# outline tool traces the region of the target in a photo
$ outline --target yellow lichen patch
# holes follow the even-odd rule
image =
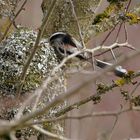
[[[127,13],[126,15],[128,19],[130,24],[136,24],[140,22],[140,17],[137,15],[133,13]]]
[[[117,80],[116,79],[115,84],[119,86],[123,86],[125,84],[126,80],[123,78]]]

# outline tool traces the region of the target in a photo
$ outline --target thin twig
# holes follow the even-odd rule
[[[35,95],[37,96],[34,103],[32,110],[33,111],[37,110],[36,109],[41,96],[41,94],[37,94],[39,95]]]
[[[32,49],[31,53],[26,63],[25,62],[25,66],[23,68],[21,76],[19,88],[18,87],[17,93],[18,97],[19,97],[22,90],[23,85],[25,80],[27,71],[34,56],[39,47],[40,38],[41,39],[43,34],[45,30],[46,25],[48,24],[48,20],[54,8],[57,1],[58,0],[53,0],[49,9],[45,16],[40,28],[39,27],[39,31],[36,39],[35,44]]]
[[[40,124],[47,123],[55,122],[65,120],[81,120],[89,118],[100,117],[116,117],[124,113],[126,113],[132,111],[132,109],[128,108],[129,109],[125,109],[120,111],[107,111],[95,112],[88,114],[77,116],[62,116],[55,118],[57,117],[50,119],[45,119],[33,122],[34,121],[31,121],[24,124],[28,126]]]
[[[113,49],[110,49],[112,55],[114,60],[117,61],[117,59],[113,51]]]
[[[115,42],[119,42],[118,41],[119,36],[123,23],[122,21],[119,26],[119,28],[117,32]]]
[[[91,53],[92,57],[91,61],[92,59],[92,65],[94,72],[96,69],[95,60],[94,53]]]
[[[125,41],[128,42],[128,34],[127,30],[126,23],[124,23],[124,27],[125,35]]]
[[[60,140],[71,140],[63,136],[55,134],[46,130],[45,130],[42,128],[36,125],[33,125],[32,127],[39,132],[51,138],[54,138]]]
[[[20,108],[18,109],[18,113],[16,115],[14,120],[12,121],[16,120],[20,119],[20,118],[23,114],[24,109],[26,108],[28,104],[31,104],[31,102],[35,97],[36,96],[38,95],[32,94],[32,95],[28,97],[26,101],[24,101],[24,102]]]
[[[118,121],[118,114],[117,116],[114,123],[109,136],[108,140],[111,140],[112,138],[113,133],[115,129],[116,125]]]
[[[129,107],[132,109],[133,108],[133,104],[132,101],[133,95],[137,89],[140,85],[140,83],[139,81],[135,87],[134,87],[130,93],[131,94],[128,94]]]
[[[127,13],[129,9],[130,5],[132,1],[133,0],[129,0],[129,1],[126,7],[125,13]]]
[[[111,48],[112,50],[118,48],[118,47],[125,47],[131,49],[131,50],[136,50],[135,47],[132,46],[132,45],[128,44],[128,42],[125,42],[125,43],[115,43],[111,45],[112,47],[110,47],[108,46],[108,49],[107,49],[107,46],[105,47],[104,45],[102,48],[100,47],[100,49],[97,49],[100,50],[101,49],[101,50],[105,50],[105,51],[102,52],[95,55],[94,55],[94,57],[100,56],[110,51]],[[96,48],[97,48],[97,47]],[[106,50],[105,49],[106,49]]]
[[[10,28],[15,21],[16,19],[23,9],[23,8],[27,2],[29,0],[25,0],[18,11],[15,16],[11,21],[10,19],[10,22],[3,35],[0,39],[0,42],[5,38],[7,34],[10,29]]]
[[[15,132],[13,131],[11,131],[9,135],[10,136],[10,140],[18,140],[15,135]]]
[[[118,87],[120,86],[114,83],[110,84],[112,85],[108,85],[106,89],[104,89],[104,93],[98,92],[95,94],[90,96],[75,103],[66,107],[63,109],[62,109],[56,113],[55,114],[56,117],[63,116],[61,115],[67,114],[65,113],[72,111],[70,110],[76,109],[82,105],[83,105],[91,101],[96,104],[97,103],[101,102],[100,101],[100,98],[101,96],[107,94],[105,93],[117,87]]]
[[[136,86],[134,88],[130,94],[132,96],[140,85],[140,82],[138,82]]]
[[[103,1],[104,0],[100,0],[100,1],[94,11],[94,13],[95,15],[101,5]]]
[[[104,40],[102,41],[100,46],[104,46],[103,45],[107,40],[111,34],[115,29],[116,27],[119,23],[119,22],[114,25],[114,26],[109,32],[106,36]]]
[[[77,26],[80,39],[81,42],[83,47],[86,48],[82,34],[81,28],[76,14],[73,2],[72,0],[69,0],[71,4],[72,12],[76,22]]]

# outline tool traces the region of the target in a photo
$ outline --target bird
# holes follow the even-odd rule
[[[78,51],[83,49],[83,46],[79,43],[81,42],[79,42],[69,34],[64,32],[57,32],[53,34],[52,34],[49,39],[50,46],[52,46],[56,52],[57,53],[61,55],[61,57],[65,57],[72,54],[77,52]],[[83,55],[84,54],[77,54],[79,55],[75,56],[81,59],[85,59]]]
[[[56,32],[52,34],[49,38],[49,42],[50,44],[54,49],[59,56],[59,57],[63,58],[67,56],[75,53],[79,51],[80,50],[84,49],[84,45],[83,47],[80,42],[73,37],[68,33],[64,32]],[[114,74],[119,77],[122,77],[126,75],[127,74],[127,70],[125,69],[121,66],[116,66],[113,70]],[[94,59],[95,62],[94,62],[96,66],[97,66],[103,69],[104,68],[113,66],[113,64],[108,62],[103,61],[98,59]],[[92,62],[91,61],[91,54],[87,55],[87,51],[86,53],[83,52],[75,56],[81,60],[87,61],[90,62],[90,63],[93,63],[93,59],[92,58]]]

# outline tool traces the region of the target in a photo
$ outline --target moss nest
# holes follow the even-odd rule
[[[33,46],[35,42],[37,35],[35,31],[23,28],[20,28],[20,29],[13,33],[5,40],[0,44],[0,95],[6,96],[9,95],[15,95],[15,94],[20,83],[20,79],[23,68],[31,52]],[[42,39],[39,45],[39,49],[35,55],[30,65],[30,67],[28,71],[27,72],[26,78],[23,86],[22,93],[35,90],[41,83],[44,79],[48,77],[53,68],[58,65],[59,61],[55,53],[53,48],[49,46],[47,39]],[[48,94],[49,96],[49,92],[54,92],[57,88],[57,91],[62,92],[58,90],[60,89],[65,89],[61,87],[64,86],[64,80],[63,73],[60,69],[59,71],[59,79],[55,80],[48,89]],[[55,93],[52,95],[55,96]],[[58,87],[55,85],[59,85]]]

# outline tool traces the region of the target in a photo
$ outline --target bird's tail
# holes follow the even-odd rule
[[[87,61],[92,64],[94,63],[95,65],[103,69],[109,67],[113,66],[113,64],[108,62],[107,62],[97,59],[94,58],[93,60],[92,57],[91,53],[85,53],[84,55],[84,53],[78,56],[78,57]],[[121,66],[115,66],[115,68],[113,70],[114,74],[119,77],[122,77],[124,76],[129,72]]]

